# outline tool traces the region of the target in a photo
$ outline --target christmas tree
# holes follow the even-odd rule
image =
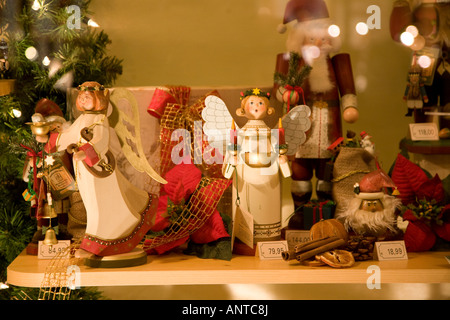
[[[36,222],[30,214],[30,202],[25,201],[22,195],[27,186],[22,177],[25,160],[29,149],[36,151],[42,150],[43,145],[36,142],[26,122],[30,121],[38,101],[44,97],[57,103],[68,119],[69,111],[66,104],[67,89],[81,85],[84,81],[96,81],[106,86],[111,86],[122,72],[122,60],[107,54],[107,47],[111,42],[109,38],[91,18],[93,14],[87,10],[91,0],[0,0],[0,182],[0,285],[5,286],[7,266],[21,253],[30,241],[36,229]],[[27,288],[10,287],[5,289],[0,289],[0,299],[37,298],[37,292]],[[80,289],[71,298],[95,299],[99,297],[99,293],[91,289]],[[11,90],[11,83],[15,84]]]

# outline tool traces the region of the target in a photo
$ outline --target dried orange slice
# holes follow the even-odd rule
[[[326,264],[320,260],[314,259],[309,259],[301,262],[301,264],[307,266],[311,267],[315,267],[326,266]]]
[[[334,251],[330,251],[322,253],[319,255],[315,257],[318,258],[323,262],[332,267],[339,268],[349,267],[353,265],[355,262],[354,258],[351,252],[344,250],[332,250]]]

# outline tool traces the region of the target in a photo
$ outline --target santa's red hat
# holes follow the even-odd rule
[[[37,103],[35,107],[35,114],[39,114],[43,116],[47,122],[55,121],[63,123],[66,121],[62,112],[60,108],[56,103],[51,100],[45,98],[41,98]]]
[[[398,194],[396,187],[394,183],[390,177],[382,170],[378,169],[365,175],[355,187],[354,191],[357,197],[361,199],[370,200],[381,199],[385,195],[383,188],[391,188],[395,189],[394,194]]]
[[[290,0],[287,4],[285,9],[285,13],[283,23],[278,26],[278,32],[283,33],[286,31],[286,24],[292,21],[296,20],[299,22],[303,22],[312,20],[323,19],[329,18],[328,10],[326,4],[323,0]]]

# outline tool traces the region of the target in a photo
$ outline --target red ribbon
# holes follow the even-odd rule
[[[30,151],[27,152],[27,156],[32,157],[33,161],[33,176],[34,174],[33,181],[34,181],[33,185],[33,189],[38,195],[38,192],[37,187],[38,189],[37,182],[37,169],[36,165],[37,157],[41,157],[42,159],[42,151],[36,153],[36,151],[26,145],[20,144],[20,146]]]
[[[286,85],[283,87],[287,90],[291,91],[290,94],[290,98],[292,98],[293,94],[293,92],[295,92],[299,93],[299,95],[301,94],[304,106],[306,104],[304,96],[304,92],[302,88],[303,87],[297,86]],[[287,103],[287,112],[291,111],[290,110],[290,104],[291,99],[289,99]]]

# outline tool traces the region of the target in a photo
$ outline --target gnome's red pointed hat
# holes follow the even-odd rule
[[[395,189],[393,194],[398,194],[397,189],[394,183],[388,175],[387,175],[383,170],[379,169],[369,173],[364,176],[363,177],[358,184],[355,185],[354,191],[357,197],[362,199],[369,200],[379,199],[383,197],[385,193],[383,188],[391,188]]]
[[[323,0],[290,0],[286,5],[284,18],[282,24],[278,27],[278,31],[283,34],[286,30],[285,24],[295,20],[299,22],[303,22],[313,20],[330,18],[326,4]]]
[[[54,102],[53,101],[46,98],[41,98],[37,103],[35,107],[35,113],[38,114],[42,115],[46,120],[50,122],[53,121],[61,122],[65,122],[65,121],[63,113],[58,105]]]

